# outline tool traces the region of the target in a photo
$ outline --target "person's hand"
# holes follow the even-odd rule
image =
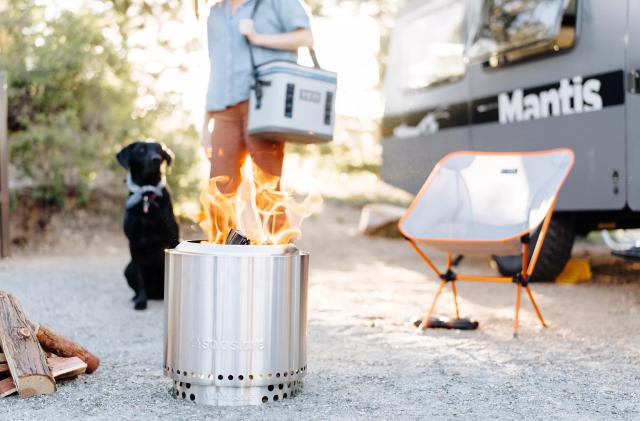
[[[243,35],[247,37],[250,43],[257,45],[259,45],[260,34],[256,33],[254,22],[252,19],[241,19],[239,22],[239,32]]]
[[[241,19],[239,22],[239,32],[243,35],[249,37],[250,37],[256,33],[255,28],[254,21],[251,19]]]

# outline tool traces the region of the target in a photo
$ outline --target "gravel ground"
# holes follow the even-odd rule
[[[131,295],[121,274],[127,259],[126,242],[117,234],[92,235],[92,247],[76,243],[0,262],[0,287],[18,296],[30,317],[84,344],[103,359],[99,371],[62,384],[55,395],[24,400],[14,396],[2,400],[1,420],[136,419],[400,419],[638,419],[640,415],[640,281],[633,279],[635,269],[624,272],[624,264],[605,257],[592,282],[575,286],[536,284],[532,287],[550,327],[542,330],[525,299],[519,339],[511,339],[514,288],[510,285],[464,284],[459,287],[462,313],[480,321],[479,331],[417,331],[409,322],[427,306],[437,284],[408,246],[400,240],[363,238],[354,233],[359,213],[354,209],[330,204],[321,215],[308,221],[300,246],[312,252],[311,271],[308,374],[304,392],[296,398],[258,407],[240,408],[210,408],[175,400],[167,394],[172,382],[162,374],[162,303],[154,301],[146,312],[133,312],[129,299]],[[477,271],[492,273],[486,259],[465,261]],[[449,291],[442,296],[438,310],[451,315],[451,297]],[[601,250],[587,244],[577,248],[583,254]]]

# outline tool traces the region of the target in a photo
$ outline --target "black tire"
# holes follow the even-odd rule
[[[533,274],[529,279],[531,282],[542,281],[554,281],[564,268],[570,257],[575,237],[574,224],[570,217],[560,215],[556,215],[552,217],[546,237]],[[517,256],[493,256],[499,271],[503,276],[512,276],[521,271],[522,265],[522,258],[520,254]],[[539,234],[539,230],[532,236],[530,251],[530,257],[531,257]]]

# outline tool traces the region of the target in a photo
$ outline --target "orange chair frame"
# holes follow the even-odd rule
[[[522,270],[518,276],[510,277],[465,275],[453,273],[453,255],[449,252],[447,260],[447,271],[443,272],[431,261],[413,239],[406,237],[410,245],[429,267],[441,280],[429,310],[424,313],[421,324],[421,328],[426,329],[437,302],[445,285],[450,282],[455,306],[456,318],[460,319],[456,281],[469,281],[511,283],[516,283],[516,296],[513,329],[513,336],[517,337],[518,332],[522,290],[524,288],[542,326],[547,327],[545,321],[529,287],[528,278],[532,275],[538,260],[548,229],[555,206],[555,199],[542,223],[541,231],[529,262],[530,240],[530,233],[521,236],[522,250]]]

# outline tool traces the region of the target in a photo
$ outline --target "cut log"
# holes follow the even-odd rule
[[[0,363],[0,374],[9,373],[9,368],[8,364],[4,363]]]
[[[4,363],[6,362],[6,358],[4,354],[0,352],[0,363]]]
[[[12,378],[10,377],[0,381],[0,397],[5,397],[17,392],[17,390],[14,383]]]
[[[47,359],[48,364],[55,379],[57,380],[66,378],[75,377],[86,372],[87,364],[78,357],[65,358],[56,356],[52,356]]]
[[[34,332],[36,332],[37,339],[44,350],[51,352],[61,357],[77,357],[87,364],[86,373],[93,373],[99,366],[100,362],[97,357],[81,346],[59,335],[43,325],[36,325],[32,323],[31,325]]]
[[[21,397],[55,393],[56,388],[55,381],[46,362],[46,357],[18,301],[12,295],[0,291],[0,342],[16,388]]]

